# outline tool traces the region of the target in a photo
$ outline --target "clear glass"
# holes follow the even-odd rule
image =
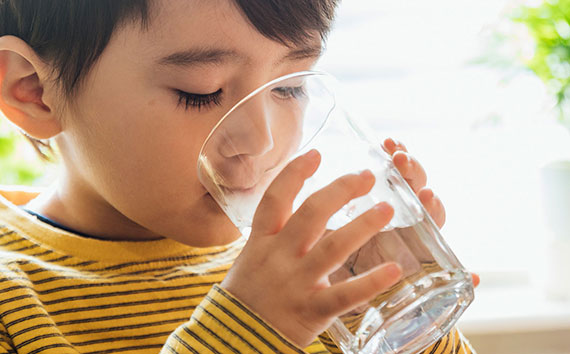
[[[305,184],[295,200],[294,211],[309,196],[342,175],[370,169],[376,177],[375,185],[369,193],[348,203],[328,221],[327,230],[336,230],[381,201],[387,201],[395,210],[393,219],[328,278],[332,284],[343,281],[385,262],[392,261],[399,263],[403,270],[402,280],[367,304],[340,316],[328,330],[330,336],[344,353],[416,353],[438,340],[448,332],[473,299],[473,288],[470,274],[462,266],[441,236],[438,229],[413,192],[394,166],[390,156],[383,151],[373,132],[346,114],[337,102],[337,82],[328,74],[316,72],[300,72],[281,77],[266,84],[251,93],[232,108],[220,121],[206,140],[199,157],[198,168],[200,181],[233,222],[245,235],[249,234],[254,213],[266,189],[279,172],[293,159],[311,149],[316,149],[321,153],[322,161],[317,171]]]

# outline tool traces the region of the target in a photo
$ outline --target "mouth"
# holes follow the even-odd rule
[[[252,194],[256,191],[257,184],[254,184],[256,185],[246,187],[242,187],[238,186],[234,187],[231,187],[220,185],[220,187],[224,193],[225,194],[238,194],[247,195]]]

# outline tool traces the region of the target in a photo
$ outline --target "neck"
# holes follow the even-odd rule
[[[27,209],[44,216],[71,229],[102,239],[120,241],[133,241],[154,240],[162,238],[160,235],[156,234],[132,221],[125,216],[100,197],[83,186],[73,181],[66,175],[26,205]]]

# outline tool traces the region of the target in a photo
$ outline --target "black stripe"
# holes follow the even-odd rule
[[[175,265],[164,267],[156,268],[124,273],[114,274],[106,269],[111,267],[96,269],[89,269],[89,272],[96,273],[100,276],[104,276],[110,273],[109,279],[119,277],[131,275],[137,275],[164,270],[171,270]],[[37,268],[33,270],[25,271],[24,272],[31,275],[47,271],[51,271],[55,273],[69,273],[75,276],[79,270],[75,269],[70,270],[57,268],[43,267],[45,268]],[[88,261],[75,264],[64,265],[69,268],[77,268],[91,265],[99,262],[93,261]],[[193,258],[214,255],[227,251],[222,251],[203,255],[192,255],[184,257],[179,257],[181,261]],[[37,266],[37,264],[29,260],[18,260],[9,263],[15,263],[21,266],[29,264],[33,264]],[[143,264],[157,262],[163,262],[169,260],[168,258],[145,262],[132,262],[126,265]],[[48,263],[60,260],[56,258],[53,260],[43,260]],[[194,264],[179,264],[182,265],[192,266]],[[126,264],[122,264],[120,268]],[[173,259],[178,261],[178,258]]]
[[[142,300],[136,301],[118,303],[101,305],[90,306],[70,308],[65,309],[51,312],[51,316],[57,316],[62,314],[96,310],[107,309],[113,309],[121,307],[135,306],[169,302],[177,301],[182,300],[187,300],[195,298],[202,298],[205,294],[197,294],[195,295],[191,295],[161,299]]]
[[[157,259],[153,259],[145,261],[124,263],[106,267],[101,269],[101,271],[108,271],[121,269],[127,267],[134,266],[147,265],[152,263],[171,262],[177,262],[186,261],[193,258],[206,257],[220,254],[228,251],[232,248],[230,248],[223,250],[204,254],[196,255],[189,255],[174,257],[161,258]]]
[[[8,338],[10,337],[8,333],[2,330],[0,330],[0,337]]]
[[[175,267],[170,267],[170,270],[166,272],[162,273],[153,274],[153,277],[162,279],[166,279],[166,277],[172,274],[179,272],[187,272],[186,270],[182,269],[177,266],[173,266]],[[197,274],[199,273],[194,273]]]
[[[68,308],[63,310],[55,311],[50,313],[52,317],[67,313],[72,313],[84,311],[96,310],[114,308],[124,307],[129,306],[151,304],[157,303],[172,302],[178,300],[186,300],[196,298],[200,298],[204,296],[204,294],[195,294],[197,295],[192,295],[176,297],[164,299],[157,299],[136,301],[103,305],[80,307]],[[29,304],[23,306],[6,311],[0,314],[0,318],[4,318],[6,316],[14,313],[32,308],[43,308],[42,305],[36,304]]]
[[[99,333],[137,329],[148,327],[159,326],[172,323],[181,324],[188,320],[188,317],[185,317],[168,320],[158,321],[154,322],[144,323],[134,325],[124,326],[125,325],[120,326],[104,328],[98,328],[86,330],[67,332],[64,333],[65,336],[71,336],[88,334]],[[14,338],[16,335],[14,333]]]
[[[223,312],[229,317],[233,319],[234,321],[247,330],[251,333],[263,343],[274,352],[278,352],[277,349],[262,336],[258,333],[255,330],[245,323],[234,314],[213,299],[207,295],[206,298],[207,300]]]
[[[51,250],[47,250],[36,254],[31,254],[27,256],[37,258],[39,257],[46,256],[46,255],[54,253],[55,252]]]
[[[66,269],[61,269],[61,265],[57,268],[51,268],[47,267],[41,268],[36,268],[32,270],[25,270],[22,266],[31,264],[37,267],[38,263],[31,260],[24,260],[18,259],[20,260],[15,260],[5,263],[5,265],[10,265],[15,264],[19,266],[17,270],[21,272],[26,274],[31,275],[47,271],[50,271],[56,273],[65,273],[65,272],[73,274],[77,274],[81,270],[73,269],[72,270]],[[98,262],[80,262],[82,263],[65,265],[65,267],[70,268],[78,267],[84,264],[92,264]],[[49,263],[53,261],[57,261],[59,258],[55,258],[52,260],[41,260],[42,263]]]
[[[453,348],[453,349],[451,353],[454,354],[458,353],[457,349],[458,347],[460,351],[461,349],[461,338],[456,344],[455,342],[451,345]]]
[[[110,283],[92,283],[80,284],[65,286],[58,287],[40,291],[37,291],[38,294],[45,295],[61,291],[70,290],[101,287],[143,283],[158,282],[162,282],[163,280],[153,278],[149,279],[134,279]],[[194,278],[200,276],[210,275],[223,274],[227,272],[227,270],[220,270],[205,274],[183,274],[176,277],[176,279],[183,278]],[[51,281],[69,279],[65,277],[56,277],[59,279],[52,280],[52,278],[46,278],[39,281],[34,281],[35,285],[41,284],[45,282],[44,280],[47,279]],[[93,280],[93,277],[87,277],[82,280]]]
[[[37,299],[38,298],[34,295],[32,294],[28,294],[26,295],[22,295],[10,298],[11,299],[8,299],[0,301],[0,305],[3,305],[10,302],[17,301],[23,299],[29,298],[33,298]]]
[[[439,338],[437,342],[436,341],[434,346],[429,353],[430,354],[434,354],[437,349],[441,344],[441,340],[444,338]],[[427,352],[427,348],[426,350],[421,353],[424,354]]]
[[[441,352],[441,353],[445,353],[445,351],[447,348],[451,340],[450,336],[449,335],[445,337],[447,340],[444,347],[443,348]]]
[[[12,334],[11,337],[13,339],[20,335],[24,334],[31,331],[41,328],[47,328],[45,327],[53,328],[57,328],[55,324],[51,323],[43,323],[45,324],[41,324],[30,327],[27,327],[19,331]]]
[[[99,262],[93,261],[84,261],[79,263],[66,265],[64,266],[72,269],[72,270],[57,268],[51,268],[47,267],[41,268],[36,268],[32,270],[19,269],[27,274],[31,275],[47,271],[56,272],[60,273],[63,272],[67,272],[77,274],[80,270],[73,268],[75,268],[88,266]],[[12,264],[16,264],[19,266],[23,266],[31,264],[37,266],[38,266],[37,262],[30,260],[23,260],[19,259],[21,260],[16,260],[6,263],[8,265]],[[52,260],[42,260],[42,262],[48,263],[56,261],[59,261],[59,258],[55,258]]]
[[[3,244],[0,244],[0,247],[6,247],[16,243],[18,243],[26,240],[24,239],[15,239],[10,241],[9,241]],[[8,234],[4,234],[4,235],[8,235],[11,233],[6,233]],[[8,251],[10,250],[5,250]]]
[[[119,352],[126,351],[135,351],[147,349],[151,349],[162,348],[164,344],[151,344],[149,345],[133,346],[118,348],[108,349],[89,352],[83,353],[81,354],[106,354]]]
[[[167,279],[156,279],[154,278],[130,280],[122,282],[110,283],[99,283],[84,285],[82,284],[64,287],[61,287],[62,290],[67,290],[63,288],[71,288],[75,289],[83,287],[95,287],[111,285],[124,284],[149,283],[152,282],[162,282],[166,280],[182,279],[187,278],[192,278],[200,276],[208,276],[227,273],[227,269],[222,269],[220,270],[197,274],[198,273],[184,274],[171,277]],[[74,277],[72,278],[64,276],[58,276],[32,281],[36,285],[61,280],[67,280],[71,279],[76,280],[84,280],[93,281],[93,277],[84,276],[80,277]],[[33,283],[28,277],[7,277],[5,278],[0,278],[0,283],[15,280],[21,280]],[[40,292],[36,290],[36,287],[31,287],[22,285],[22,288],[30,289],[40,294],[48,294],[56,290],[51,289]],[[19,269],[16,269],[20,272],[23,272]],[[57,290],[61,288],[53,288]]]
[[[24,341],[16,345],[16,349],[20,349],[25,346],[27,345],[43,339],[57,337],[64,337],[59,333],[49,333],[47,334],[34,336],[33,338]]]
[[[0,284],[4,282],[13,281],[13,280],[20,281],[26,281],[31,284],[32,283],[30,279],[26,277],[8,277],[4,278],[0,278]]]
[[[178,354],[178,352],[172,347],[167,343],[166,343],[163,348],[167,348],[171,353]]]
[[[150,293],[169,292],[178,290],[182,290],[201,287],[211,288],[214,282],[207,282],[205,283],[193,283],[176,286],[162,287],[158,287],[142,289],[122,291],[118,291],[106,293],[101,293],[91,294],[79,296],[74,296],[57,299],[48,301],[44,301],[44,305],[50,305],[79,300],[97,299],[111,297],[143,294]]]
[[[39,245],[37,244],[33,244],[29,246],[28,246],[13,250],[10,250],[10,252],[15,252],[15,253],[24,251],[32,249],[39,247]]]
[[[5,237],[3,236],[7,236],[15,233],[14,229],[9,231],[5,232],[1,234],[0,233],[0,238]],[[6,226],[7,225],[2,225],[0,228],[5,228]]]
[[[219,353],[219,352],[206,342],[190,329],[188,329],[185,327],[184,326],[184,331],[188,334],[205,347],[209,349],[211,352],[215,353]]]
[[[265,323],[265,322],[235,299],[226,293],[217,285],[215,285],[214,288],[215,291],[223,296],[247,314],[253,319],[260,324],[267,330],[275,336],[279,338],[282,343],[286,345],[290,348],[302,354],[304,352],[301,351],[294,345],[288,341],[272,328]]]
[[[147,327],[157,326],[174,323],[181,324],[189,318],[187,317],[186,317],[169,320],[162,321],[138,324],[134,325],[103,328],[98,328],[94,329],[77,331],[69,332],[63,332],[64,336],[71,336],[88,334],[97,333],[102,333],[116,331],[136,329]],[[10,338],[16,338],[16,337],[26,333],[37,329],[49,327],[50,328],[57,328],[56,324],[50,323],[45,323],[25,328],[19,331],[12,334]]]
[[[191,267],[197,264],[174,264],[176,265],[171,265],[159,268],[146,269],[124,273],[112,274],[106,278],[110,279],[127,276],[138,275],[160,271],[172,270],[173,267],[182,266],[187,266]],[[232,263],[225,262],[222,264],[213,264],[212,268],[218,268],[222,266],[230,266]],[[153,275],[153,277],[159,278],[159,276]],[[200,264],[204,265],[205,263]]]
[[[97,317],[66,321],[56,322],[58,326],[63,326],[79,324],[98,322],[108,321],[129,318],[144,317],[159,314],[182,311],[188,311],[193,310],[196,306],[185,306],[169,309],[165,309],[150,311],[117,315]]]
[[[199,321],[198,319],[194,318],[194,320],[198,326],[207,332],[212,336],[216,338],[218,341],[222,343],[233,352],[237,354],[241,354],[240,353],[237,349],[232,346],[222,338],[215,333]],[[189,331],[186,327],[182,327],[184,331],[189,332]]]
[[[57,280],[66,279],[81,279],[92,280],[94,277],[86,277],[78,276],[78,270],[40,268],[41,269],[37,269],[29,271],[25,271],[26,274],[31,275],[47,271],[52,271],[55,273],[67,273],[71,276],[60,276],[41,279],[33,282],[37,284],[41,284]],[[106,274],[97,274],[97,276],[102,277],[106,279],[112,279],[126,276],[131,275],[138,275],[146,273],[152,273],[152,272],[170,269],[171,270],[173,266],[169,266],[171,267],[167,267],[148,269],[134,272],[126,273],[112,274],[107,276]],[[198,275],[202,275],[215,274],[213,273],[200,273],[202,274],[193,273]],[[98,270],[87,270],[91,273],[96,273]],[[171,280],[177,277],[171,277],[173,278],[163,279],[164,280]],[[75,265],[66,265],[69,269]],[[224,270],[216,271],[220,273]],[[160,279],[155,279],[158,281],[163,281]]]
[[[72,344],[78,347],[104,343],[117,342],[128,340],[140,340],[152,338],[163,337],[167,337],[171,334],[171,330],[166,332],[161,332],[142,335],[132,336],[125,336],[108,338],[98,339],[80,342],[73,342]]]
[[[200,353],[196,351],[196,350],[192,348],[185,342],[175,333],[172,334],[172,335],[176,340],[177,341],[181,344],[188,350],[196,354],[200,354]]]
[[[36,354],[49,349],[61,347],[72,348],[73,350],[73,346],[70,345],[65,343],[54,343],[56,344],[52,344],[41,347],[34,350],[26,354]]]
[[[212,319],[220,325],[230,332],[237,338],[238,338],[244,343],[252,350],[260,354],[262,353],[257,349],[250,343],[244,338],[236,332],[230,328],[201,305],[198,305],[197,308],[204,312],[206,314]]]
[[[6,311],[0,314],[0,318],[4,318],[8,315],[24,310],[26,310],[32,308],[42,308],[42,306],[38,304],[28,304],[30,305],[21,306],[21,307],[9,310]]]
[[[49,262],[54,263],[59,262],[72,258],[72,256],[68,255],[63,255],[65,256],[61,256],[61,257],[49,260]],[[50,250],[52,254],[54,252]]]
[[[11,326],[30,320],[37,318],[50,318],[50,316],[46,314],[33,314],[35,315],[26,316],[13,321],[9,322],[5,324],[5,328],[9,329]]]

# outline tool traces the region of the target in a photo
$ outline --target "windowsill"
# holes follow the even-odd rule
[[[548,299],[542,290],[526,286],[518,286],[520,287],[476,289],[475,300],[459,322],[460,328],[466,333],[476,334],[518,332],[536,332],[566,330],[570,330],[570,301],[557,301]]]
[[[474,302],[459,321],[459,327],[479,354],[570,354],[570,347],[567,342],[570,337],[570,301],[560,301],[548,300],[543,291],[527,286],[512,286],[514,287],[477,289]]]

